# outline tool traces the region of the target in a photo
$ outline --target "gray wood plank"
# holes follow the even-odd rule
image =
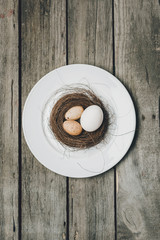
[[[74,63],[84,63],[96,65],[112,72],[113,67],[112,60],[112,0],[102,1],[68,0],[68,60],[69,64]],[[109,239],[113,240],[115,235],[114,230],[114,173],[112,169],[110,171],[99,176],[86,179],[69,179],[69,219],[70,239],[83,240],[89,239],[96,240]]]
[[[18,1],[6,0],[0,0],[0,30],[1,34],[0,41],[0,98],[0,239],[6,240],[11,239],[18,239],[18,117],[17,119],[18,113]]]
[[[160,51],[160,34],[159,30],[160,20],[159,22],[160,10],[159,1],[155,0],[151,1],[147,0],[144,1],[134,0],[121,1],[115,0],[115,58],[116,74],[128,88],[134,100],[137,111],[137,130],[135,140],[130,151],[124,159],[119,165],[117,171],[117,239],[124,239],[149,240],[151,239],[158,240],[160,236],[160,230],[159,226],[160,218],[160,207],[159,200],[160,196],[159,191],[160,187],[159,182],[159,173],[160,169],[159,160],[159,117],[158,104],[160,88],[158,60]]]
[[[36,82],[44,75],[55,68],[66,64],[66,40],[65,36],[66,32],[65,24],[66,20],[66,6],[65,0],[43,1],[22,0],[22,107],[29,92]],[[40,164],[33,156],[29,150],[23,137],[22,144],[22,238],[23,240],[27,239],[32,240],[32,239],[45,240],[65,239],[66,233],[66,178],[58,175],[50,171]]]

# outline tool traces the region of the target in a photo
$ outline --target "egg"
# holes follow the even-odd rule
[[[92,105],[88,107],[83,111],[83,112],[81,116],[80,121],[82,127],[85,131],[90,132],[96,131],[101,125],[103,121],[103,112],[101,108],[97,105]]]
[[[73,136],[75,136],[80,135],[82,131],[82,127],[81,126],[77,121],[71,120],[69,121],[64,121],[63,124],[63,129],[69,134]]]
[[[82,114],[82,113],[84,110],[82,106],[75,106],[71,108],[65,113],[65,119],[68,120],[76,120],[80,118]]]

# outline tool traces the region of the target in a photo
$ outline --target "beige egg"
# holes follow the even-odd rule
[[[75,106],[71,108],[66,112],[65,117],[66,120],[76,120],[80,118],[82,114],[82,113],[84,110],[82,106]]]
[[[63,129],[69,134],[73,136],[75,136],[80,135],[82,131],[82,127],[81,126],[77,121],[71,120],[69,121],[67,121],[63,122]]]

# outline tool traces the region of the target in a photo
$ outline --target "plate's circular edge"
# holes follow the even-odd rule
[[[136,127],[136,114],[134,104],[132,99],[127,89],[120,81],[120,80],[110,73],[108,71],[96,66],[87,64],[72,64],[68,65],[62,66],[51,71],[45,75],[33,86],[28,95],[26,99],[23,107],[22,116],[22,127],[25,140],[31,152],[36,159],[37,160],[45,167],[51,171],[55,173],[65,177],[76,178],[85,178],[97,176],[104,173],[108,171],[118,164],[125,156],[129,150],[131,146],[135,135]],[[129,134],[132,134],[132,136],[129,144],[126,151],[124,153],[122,157],[116,163],[111,164],[111,165],[108,169],[103,171],[99,173],[90,173],[89,175],[85,176],[79,176],[69,175],[63,174],[59,172],[49,168],[42,162],[36,156],[33,152],[27,137],[25,130],[24,124],[25,110],[30,96],[40,83],[45,80],[46,76],[59,69],[68,67],[77,66],[84,66],[82,65],[86,66],[96,68],[107,73],[112,78],[118,82],[126,91],[131,100],[132,104],[132,109],[134,113],[134,128],[132,132]]]

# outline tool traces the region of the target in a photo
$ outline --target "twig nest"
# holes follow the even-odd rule
[[[53,133],[57,140],[64,145],[72,148],[81,149],[86,149],[96,145],[101,142],[105,138],[105,134],[107,133],[109,122],[109,117],[108,112],[102,101],[99,98],[92,90],[88,88],[76,87],[77,88],[62,89],[62,95],[54,105],[50,115],[50,126]],[[76,119],[80,117],[80,114],[83,114],[85,111],[88,112],[87,108],[92,105],[96,105],[102,110],[103,114],[103,121],[102,118],[102,114],[98,121],[98,125],[93,128],[97,130],[90,129],[89,127],[90,124],[88,120],[88,130],[87,132],[83,123],[83,118],[81,119],[81,123],[85,129],[81,130],[81,126],[79,123],[80,119]],[[73,110],[75,111],[75,106],[82,106],[81,110],[79,107],[73,114]],[[82,112],[82,107],[85,110]],[[94,120],[91,116],[92,114],[89,116]],[[67,127],[69,129],[66,129],[66,125]],[[89,130],[93,130],[92,132]],[[67,117],[67,122],[66,120]],[[78,134],[79,131],[79,136]]]
[[[81,116],[80,122],[83,129],[88,132],[92,132],[97,130],[101,125],[103,121],[103,112],[101,108],[99,106],[95,105],[90,105],[92,106],[87,107],[84,111]]]

